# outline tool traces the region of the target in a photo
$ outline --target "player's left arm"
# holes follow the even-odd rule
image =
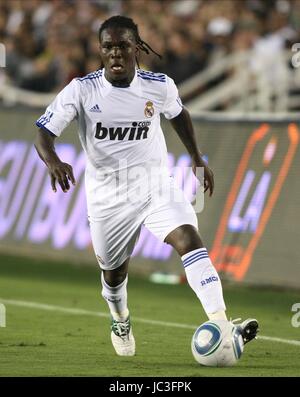
[[[212,171],[205,162],[202,157],[203,156],[197,146],[194,130],[191,118],[189,113],[187,109],[183,107],[181,112],[175,117],[169,120],[177,133],[182,142],[186,148],[192,159],[192,165],[194,174],[199,177],[197,170],[198,167],[204,167],[204,191],[209,190],[209,195],[212,196],[214,189],[214,176]]]

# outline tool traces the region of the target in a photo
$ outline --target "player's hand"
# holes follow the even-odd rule
[[[57,162],[49,163],[47,164],[49,171],[51,182],[51,186],[53,191],[55,192],[57,191],[56,184],[57,181],[63,192],[67,192],[70,188],[70,181],[74,186],[76,183],[73,172],[72,166],[66,163],[64,163],[60,161],[55,161]]]
[[[193,159],[193,163],[192,165],[193,171],[195,175],[201,183],[203,183],[202,179],[198,173],[196,169],[200,167],[204,168],[204,192],[208,191],[209,189],[209,196],[212,196],[214,189],[214,176],[213,172],[201,158],[200,159],[198,158],[197,160]]]
[[[204,191],[205,193],[208,189],[209,191],[209,196],[212,196],[214,189],[214,175],[212,170],[206,165],[204,167]]]

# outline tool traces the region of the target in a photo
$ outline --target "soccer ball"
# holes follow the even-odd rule
[[[205,366],[219,367],[232,366],[238,361],[242,354],[244,347],[244,345],[242,337],[236,326],[231,322],[224,320],[216,320],[212,321],[208,321],[199,326],[196,330],[192,338],[191,347],[193,355],[196,361],[202,365]]]

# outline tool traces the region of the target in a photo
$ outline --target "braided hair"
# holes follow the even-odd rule
[[[138,27],[131,18],[126,17],[124,16],[118,15],[110,18],[104,21],[101,26],[99,30],[99,42],[101,39],[101,35],[104,30],[110,28],[125,28],[131,30],[133,33],[137,44],[137,48],[147,54],[151,51],[153,53],[161,59],[163,57],[153,50],[149,44],[142,40],[139,34]],[[139,62],[136,54],[136,62],[139,68]]]

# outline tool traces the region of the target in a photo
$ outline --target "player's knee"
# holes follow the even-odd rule
[[[177,251],[181,256],[186,254],[187,253],[196,249],[200,248],[199,244],[196,241],[189,237],[187,237],[178,242],[177,247]]]
[[[111,271],[103,270],[103,274],[105,282],[111,287],[115,287],[121,284],[125,279],[127,275],[127,272],[124,270],[120,269],[115,269]]]
[[[179,254],[181,256],[193,250],[204,247],[200,236],[198,232],[194,227],[188,225],[178,228],[176,231],[176,236],[174,233],[173,237],[169,243],[174,247]]]

